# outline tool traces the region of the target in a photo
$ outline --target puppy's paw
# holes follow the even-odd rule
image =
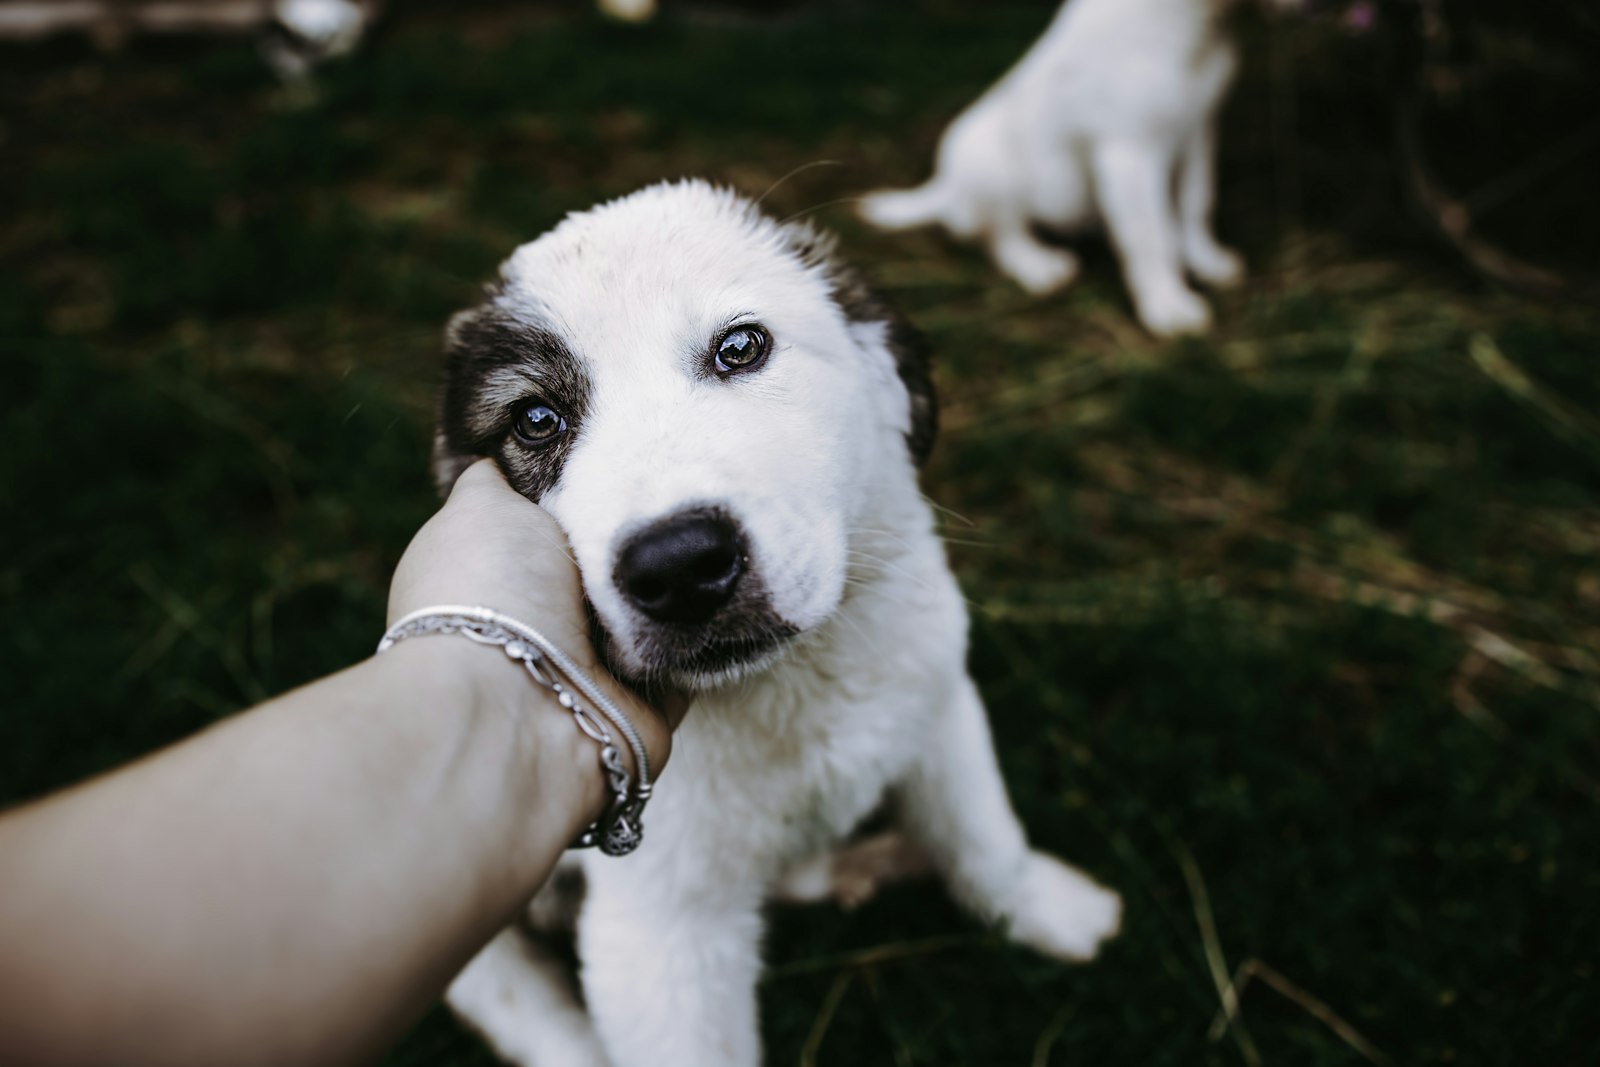
[[[1180,286],[1138,301],[1140,318],[1145,327],[1157,337],[1168,338],[1184,335],[1202,334],[1208,331],[1211,325],[1210,309],[1202,297]]]
[[[1094,958],[1101,944],[1119,931],[1123,906],[1119,895],[1098,885],[1084,874],[1044,852],[1031,852],[1007,927],[1009,937],[1047,955],[1069,961],[1085,961]]]
[[[1244,281],[1246,274],[1245,261],[1239,253],[1214,242],[1207,245],[1199,245],[1189,248],[1187,256],[1191,273],[1203,284],[1216,289],[1226,289],[1235,287]]]

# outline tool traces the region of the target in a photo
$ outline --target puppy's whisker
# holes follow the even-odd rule
[[[985,540],[956,538],[934,530],[930,533],[944,544],[986,548],[995,548],[1000,547],[998,542]],[[915,548],[908,540],[889,531],[861,528],[847,529],[846,534],[863,534],[875,537],[881,537],[910,549]]]
[[[908,598],[884,586],[882,582],[872,578],[859,578],[851,579],[847,578],[845,585],[863,595],[869,595],[876,599],[892,605],[905,605],[909,603]]]
[[[930,532],[944,544],[989,548],[999,547],[998,542],[978,539],[964,539],[946,535],[936,529]],[[903,537],[889,531],[865,527],[855,527],[846,529],[847,534],[862,534],[886,538],[910,548],[911,544]]]
[[[849,203],[861,203],[865,198],[861,196],[850,196],[832,199],[794,213],[780,220],[780,225],[786,224],[806,216],[833,206]]]
[[[943,543],[949,545],[993,549],[1001,547],[998,542],[973,539],[964,539],[946,536],[935,532],[936,537]]]
[[[874,555],[856,550],[847,550],[847,557],[854,562],[870,564],[880,568],[880,573],[891,571],[913,582],[923,588],[928,588],[928,583],[926,579],[904,568],[893,562]]]
[[[861,641],[869,648],[875,658],[883,658],[883,652],[878,643],[859,621],[852,617],[850,613],[843,613],[835,617],[850,627]]]
[[[545,530],[540,530],[539,535],[544,542],[556,549],[577,568],[578,562],[572,553],[564,536],[558,539]]]
[[[939,515],[948,517],[968,527],[976,527],[976,523],[966,516],[950,508],[939,503],[925,494],[921,494],[921,498],[927,505]]]
[[[755,207],[760,207],[767,197],[788,181],[807,170],[825,166],[844,166],[843,162],[838,160],[822,159],[802,164],[792,169],[774,182],[754,202]]]

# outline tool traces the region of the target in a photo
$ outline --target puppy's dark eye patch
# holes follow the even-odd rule
[[[718,377],[726,377],[755,370],[765,362],[772,345],[771,336],[764,327],[758,324],[741,324],[726,330],[713,346],[713,368]]]
[[[584,422],[592,387],[584,366],[557,331],[531,311],[500,306],[492,290],[489,302],[454,318],[447,333],[447,363],[440,408],[439,454],[443,470],[458,469],[476,456],[495,455],[512,486],[529,499],[538,500],[556,484],[569,450]]]

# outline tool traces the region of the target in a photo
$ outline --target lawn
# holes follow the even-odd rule
[[[1248,19],[1249,69],[1225,121],[1221,230],[1252,262],[1251,285],[1218,301],[1210,338],[1158,344],[1138,330],[1104,249],[1069,295],[1038,302],[996,277],[981,255],[932,233],[879,236],[853,220],[847,199],[868,187],[920,177],[942,124],[1021,52],[1048,17],[1048,6],[818,3],[764,18],[696,13],[636,30],[607,26],[576,6],[413,7],[309,92],[275,86],[246,44],[148,42],[109,56],[69,43],[0,52],[0,482],[3,603],[0,802],[36,795],[135,756],[372,651],[392,563],[435,503],[426,462],[441,327],[513,248],[575,209],[658,178],[699,173],[760,195],[777,214],[814,213],[933,343],[945,428],[925,479],[975,614],[972,666],[988,700],[1013,798],[1034,836],[1125,894],[1126,931],[1095,964],[1071,969],[1011,947],[974,926],[931,884],[898,889],[852,915],[823,909],[775,913],[761,1002],[769,1063],[810,1065],[1277,1064],[1594,1064],[1600,1047],[1600,312],[1497,292],[1419,235],[1394,190],[1365,43],[1316,24],[1270,30]],[[477,1042],[436,1011],[391,1055],[390,1064],[490,1064]],[[1545,202],[1527,207],[1531,227],[1594,226]],[[1242,984],[1238,1018],[1216,1024],[1228,981]]]

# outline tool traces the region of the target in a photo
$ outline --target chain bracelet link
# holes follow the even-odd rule
[[[448,606],[425,608],[407,615],[388,629],[376,649],[380,654],[406,638],[436,634],[459,635],[481,644],[497,646],[513,661],[520,663],[534,683],[552,693],[559,705],[570,713],[579,729],[598,745],[600,766],[611,795],[606,811],[572,843],[572,848],[597,847],[606,855],[623,856],[636,849],[642,839],[642,811],[652,791],[647,753],[633,724],[564,653],[535,629],[487,608]],[[611,727],[618,729],[633,754],[639,773],[637,784],[624,764]],[[586,707],[574,690],[588,698],[596,710]]]

